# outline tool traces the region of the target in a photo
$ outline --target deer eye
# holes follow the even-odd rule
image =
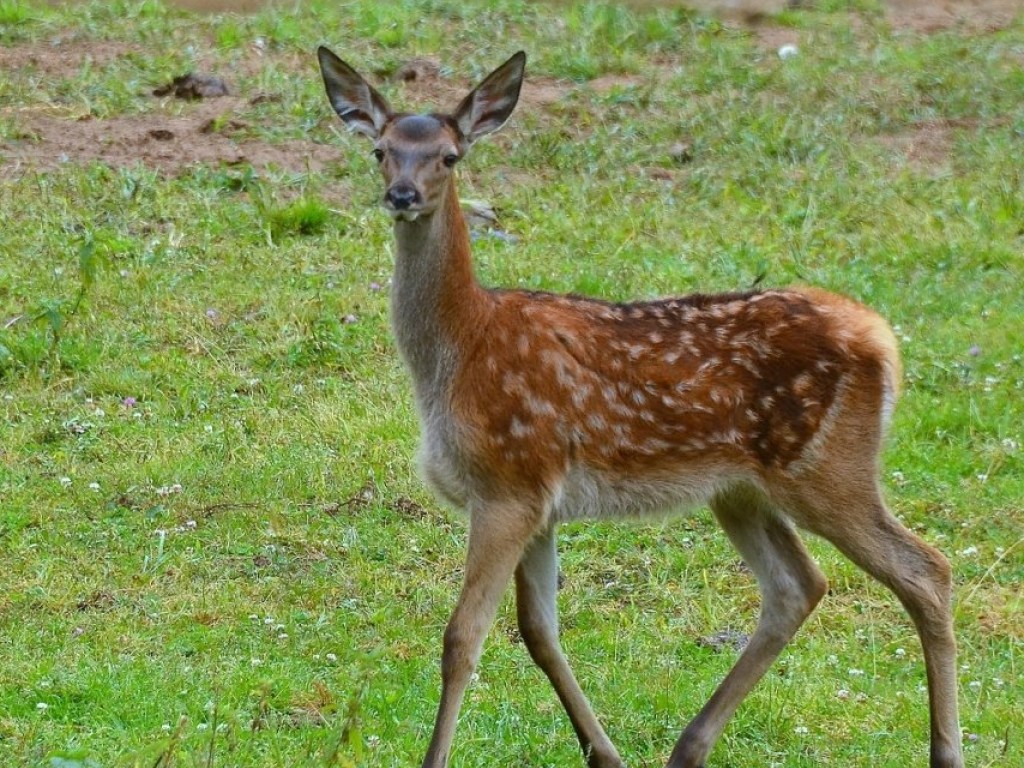
[[[384,157],[384,151],[379,148],[373,148],[373,155],[378,163],[383,161]]]
[[[459,159],[459,155],[452,153],[444,156],[443,161],[444,165],[449,168],[453,167]]]

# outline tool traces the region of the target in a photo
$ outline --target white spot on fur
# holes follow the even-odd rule
[[[533,433],[533,428],[527,425],[516,416],[513,416],[510,423],[509,429],[509,433],[514,437],[520,438],[525,437]]]
[[[536,415],[550,417],[556,416],[556,410],[553,404],[542,398],[537,397],[529,392],[524,397],[524,404],[527,410]]]

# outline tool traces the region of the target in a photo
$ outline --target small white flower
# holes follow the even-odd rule
[[[969,557],[977,555],[979,550],[976,546],[970,546],[961,551],[960,555]]]
[[[850,668],[848,671],[848,674],[853,677],[862,676],[865,674],[863,669]]]
[[[208,727],[209,727],[207,723],[198,723],[197,726],[197,730],[204,731],[208,729]]]
[[[209,434],[213,433],[214,429],[212,425],[205,425],[204,428],[204,432],[208,434]]]
[[[72,481],[71,477],[60,477],[59,481],[62,487],[66,488],[72,485]]]
[[[899,658],[904,658],[906,655],[906,650],[901,647],[894,650],[894,655]]]
[[[161,727],[162,732],[168,732],[171,730],[172,726],[168,723],[164,723]]]
[[[278,640],[285,640],[289,637],[287,633],[282,632],[277,635]]]
[[[839,689],[836,694],[837,698],[844,700],[848,699],[850,695],[850,691],[846,689]]]
[[[1015,440],[1010,438],[1006,438],[1001,441],[1002,446],[1006,451],[1011,452],[1016,452],[1020,448],[1020,444]]]
[[[249,614],[248,618],[251,620],[259,620],[259,616],[256,614]]]
[[[104,410],[100,408],[96,408],[94,412],[94,415],[98,417],[103,417],[106,415]]]
[[[48,708],[48,704],[44,702],[38,702],[35,706],[37,711],[41,713],[46,711]]]
[[[980,690],[982,686],[981,680],[974,680],[969,682],[968,686],[971,690],[976,691]]]
[[[1003,687],[1005,683],[1003,679],[999,678],[993,678],[992,682],[993,686],[998,689]]]
[[[337,655],[333,653],[326,653],[325,656],[326,660],[333,663],[337,661]]]
[[[805,735],[809,733],[809,729],[805,726],[796,726],[794,729],[794,733],[798,735]]]
[[[90,490],[97,491],[101,490],[100,489],[100,484],[97,482],[91,482],[88,486]]]
[[[256,667],[260,666],[264,663],[261,659],[255,658],[251,658],[250,661],[252,667]]]
[[[988,479],[988,473],[980,473],[976,475],[977,480],[982,483],[986,483]]]
[[[799,51],[796,45],[790,44],[784,44],[778,50],[778,56],[782,59],[788,59],[798,56]]]

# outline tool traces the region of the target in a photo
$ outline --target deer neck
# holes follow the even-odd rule
[[[438,395],[452,377],[461,353],[472,343],[470,337],[484,325],[488,308],[487,294],[477,283],[473,272],[468,229],[460,208],[453,178],[448,183],[443,201],[433,213],[421,216],[414,221],[396,220],[394,228],[397,244],[395,272],[391,297],[391,317],[399,349],[412,374],[418,398],[423,405],[425,400]]]

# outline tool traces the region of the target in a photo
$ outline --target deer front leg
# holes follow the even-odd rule
[[[615,748],[606,735],[576,680],[559,644],[556,598],[558,575],[558,564],[555,532],[553,525],[529,544],[516,571],[516,589],[518,624],[525,644],[532,658],[550,680],[570,719],[590,768],[622,768],[623,764]]]
[[[456,606],[445,631],[442,659],[442,692],[434,730],[422,768],[446,768],[461,704],[467,685],[479,659],[484,639],[492,623],[503,592],[529,540],[540,526],[539,516],[529,507],[506,504],[480,506],[471,512],[468,551],[463,587]]]

